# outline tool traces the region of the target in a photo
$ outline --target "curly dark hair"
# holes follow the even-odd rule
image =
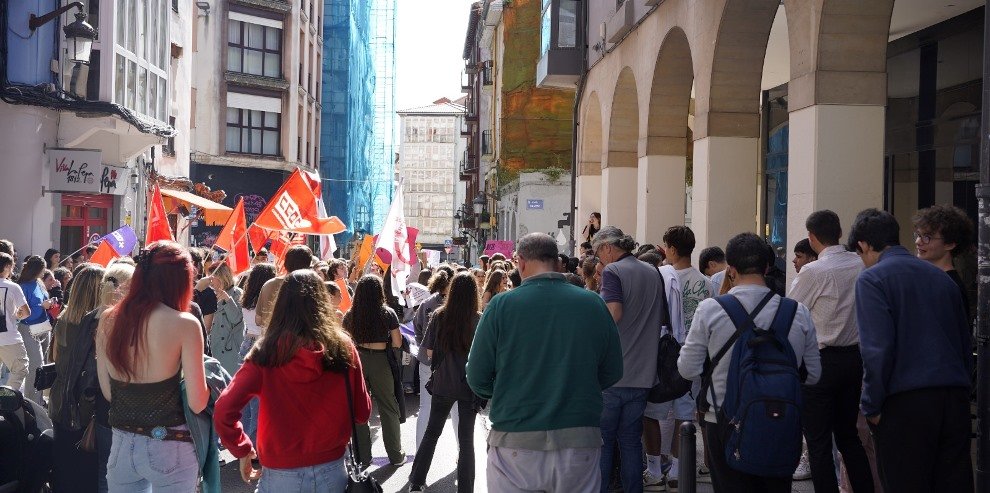
[[[952,258],[962,254],[970,252],[974,246],[973,223],[963,210],[951,205],[935,205],[928,208],[920,210],[913,216],[912,221],[914,228],[922,233],[934,235],[941,235],[945,244],[956,244],[951,251]]]

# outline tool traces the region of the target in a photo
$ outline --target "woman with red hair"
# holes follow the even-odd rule
[[[98,377],[102,393],[110,403],[109,419],[113,434],[107,477],[110,492],[195,492],[198,481],[199,465],[190,433],[186,425],[180,379],[185,379],[187,405],[197,414],[206,407],[209,397],[203,361],[204,340],[198,321],[187,312],[191,301],[194,270],[189,254],[177,242],[161,241],[150,244],[135,258],[136,266],[129,290],[120,302],[106,311],[100,321],[97,336]]]

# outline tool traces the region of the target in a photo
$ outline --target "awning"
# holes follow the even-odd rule
[[[192,193],[183,191],[164,189],[161,189],[166,210],[171,212],[181,204],[187,206],[195,206],[204,212],[205,223],[210,226],[223,225],[226,221],[233,209]]]

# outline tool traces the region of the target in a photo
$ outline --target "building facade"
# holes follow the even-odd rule
[[[197,6],[197,15],[191,26],[196,35],[192,51],[196,67],[193,83],[194,116],[188,127],[192,137],[192,178],[213,189],[225,191],[224,205],[233,207],[239,198],[244,198],[249,218],[258,213],[288,174],[298,167],[307,170],[316,170],[320,152],[320,104],[323,56],[323,3],[317,0],[256,2],[235,0],[228,2],[215,2],[208,8]],[[192,229],[199,244],[209,244],[221,225],[205,223]]]
[[[475,230],[478,241],[483,245],[487,239],[513,239],[518,228],[500,227],[500,221],[512,221],[518,210],[501,210],[502,205],[519,201],[501,201],[505,186],[518,190],[520,173],[551,168],[566,171],[572,158],[575,83],[538,84],[538,66],[544,41],[541,36],[543,2],[539,0],[522,0],[516,1],[487,0],[474,3],[470,15],[464,50],[465,72],[462,76],[462,89],[466,94],[467,117],[463,132],[468,142],[461,179],[466,182],[466,195],[461,224],[465,230]],[[483,204],[481,214],[469,214],[478,200]],[[546,210],[560,220],[568,210]]]
[[[722,244],[741,231],[759,232],[787,250],[806,234],[803,222],[812,211],[827,208],[836,211],[848,227],[857,212],[868,207],[887,208],[900,219],[904,244],[911,244],[910,216],[918,209],[937,203],[956,204],[976,216],[974,185],[977,180],[982,59],[983,2],[972,0],[942,4],[904,0],[853,2],[838,0],[790,1],[685,0],[600,2],[587,2],[582,30],[588,38],[579,103],[576,204],[578,219],[600,210],[604,221],[633,233],[639,242],[658,243],[667,226],[684,223],[686,183],[693,185],[689,210],[699,247]],[[552,9],[563,8],[567,0],[552,0]]]
[[[442,97],[431,105],[399,111],[400,131],[399,159],[396,168],[397,175],[403,184],[404,209],[406,224],[419,230],[417,241],[425,248],[443,247],[445,242],[459,235],[454,218],[455,205],[462,194],[458,193],[459,181],[457,176],[459,161],[464,151],[464,141],[459,134],[465,108]]]
[[[396,130],[394,70],[395,0],[325,0],[324,39],[326,54],[322,69],[326,83],[323,87],[323,125],[320,136],[322,150],[319,160],[320,173],[324,178],[324,199],[330,213],[340,218],[349,229],[337,236],[339,245],[349,245],[352,235],[377,231],[381,227],[391,202],[393,187]]]
[[[5,2],[2,7],[4,53],[0,109],[0,145],[5,151],[0,182],[0,234],[13,241],[23,257],[55,247],[67,255],[123,225],[131,225],[143,239],[146,196],[149,182],[163,176],[178,182],[189,182],[189,134],[175,130],[190,119],[191,31],[187,28],[194,15],[191,3],[162,0],[84,0],[81,11],[52,0],[29,2]],[[87,50],[76,51],[62,27],[84,21],[100,32]],[[30,16],[42,17],[61,8],[63,13],[43,25],[29,25]],[[83,51],[89,59],[79,59]]]

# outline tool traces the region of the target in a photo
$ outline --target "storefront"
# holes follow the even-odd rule
[[[44,192],[60,194],[59,214],[57,219],[59,226],[59,250],[65,253],[73,252],[82,248],[94,240],[107,234],[119,220],[118,210],[126,187],[122,186],[130,176],[129,169],[109,166],[102,163],[102,152],[98,150],[66,149],[49,148],[47,152],[51,168],[49,189]]]

